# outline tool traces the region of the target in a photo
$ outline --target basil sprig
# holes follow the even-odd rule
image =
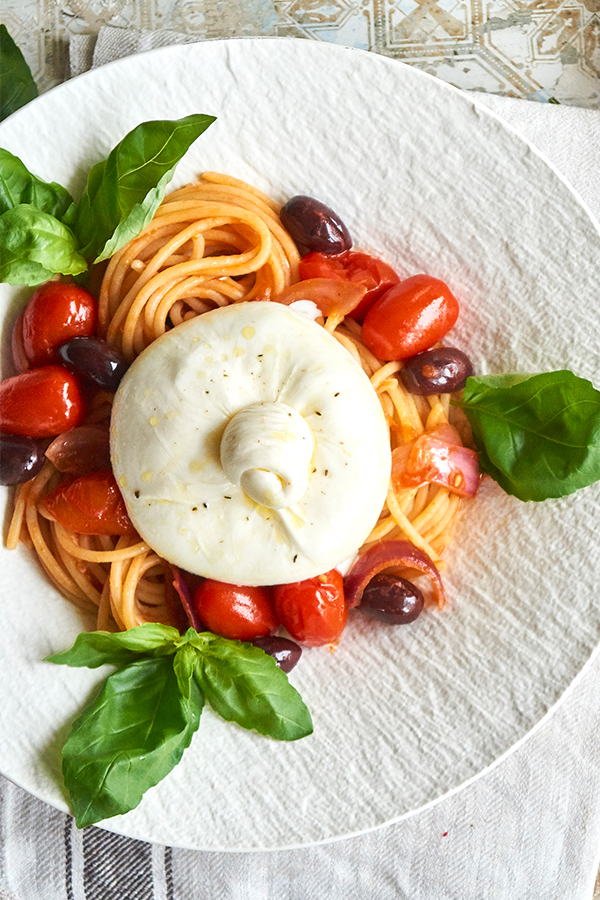
[[[73,232],[57,218],[28,204],[20,204],[0,215],[0,280],[13,284],[34,286],[48,280],[57,272],[70,275],[79,275],[87,270],[87,262],[77,249]]]
[[[47,658],[53,663],[94,668],[108,663],[119,669],[107,678],[98,695],[75,721],[63,749],[63,774],[77,824],[81,828],[136,808],[146,790],[156,785],[177,765],[198,728],[205,701],[223,718],[278,740],[294,741],[313,733],[312,720],[306,705],[272,657],[252,645],[189,629],[183,636],[173,627],[147,623],[122,633],[95,632],[79,634],[71,649]]]
[[[17,46],[3,23],[0,27],[0,120],[2,120],[38,96],[38,89],[22,53]]]
[[[0,249],[3,260],[0,279],[12,285],[37,285],[56,274],[77,275],[87,271],[89,260],[96,262],[106,259],[137,235],[150,221],[163,198],[176,166],[191,145],[216,120],[212,115],[194,114],[178,120],[145,121],[127,134],[111,152],[106,160],[95,165],[90,171],[85,189],[79,203],[75,203],[66,189],[54,182],[45,182],[30,172],[22,161],[8,151],[0,149]]]
[[[588,381],[567,370],[531,375],[495,375],[468,377],[461,401],[456,404],[464,410],[471,425],[482,469],[498,482],[505,492],[525,501],[538,501],[565,496],[600,479],[600,392]]]
[[[174,121],[155,121],[143,123],[132,130],[111,152],[106,160],[93,167],[89,174],[85,190],[79,203],[67,216],[67,224],[71,225],[80,242],[83,255],[98,262],[111,256],[149,223],[162,200],[177,164],[194,141],[214,121],[216,117],[196,114]]]

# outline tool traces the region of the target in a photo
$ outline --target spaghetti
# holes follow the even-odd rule
[[[99,315],[101,333],[131,360],[168,329],[213,308],[249,300],[274,300],[286,287],[298,281],[298,251],[279,220],[277,205],[262,193],[240,181],[214,173],[205,173],[199,181],[168,195],[145,230],[115,254],[105,269],[100,290]],[[74,534],[54,520],[45,512],[42,500],[64,477],[49,460],[33,480],[18,487],[7,544],[12,549],[21,541],[33,549],[43,569],[58,590],[86,613],[94,613],[98,630],[124,630],[145,622],[178,623],[171,597],[173,576],[168,567],[139,536],[103,536]],[[450,394],[421,398],[406,391],[398,375],[403,363],[379,361],[363,342],[359,323],[336,315],[323,324],[363,368],[378,396],[388,423],[392,452],[451,419]],[[429,484],[400,488],[392,477],[381,516],[361,550],[380,540],[407,539],[429,556],[439,570],[445,568],[442,556],[450,541],[461,498],[444,486]],[[84,424],[109,425],[111,410],[111,394],[98,394]]]

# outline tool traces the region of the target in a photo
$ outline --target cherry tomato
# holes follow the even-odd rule
[[[286,629],[293,639],[304,645],[316,647],[336,642],[344,630],[349,615],[344,596],[343,580],[339,571],[335,569],[321,575],[301,582],[279,585],[274,588],[275,609],[280,622]]]
[[[248,641],[270,634],[278,628],[278,622],[274,607],[271,588],[265,587],[243,586],[207,579],[198,586],[193,599],[194,608],[206,628],[214,633],[227,638]]]
[[[362,336],[366,345],[380,360],[402,360],[428,349],[441,340],[456,322],[459,312],[458,302],[447,285],[443,282],[426,274],[419,274],[405,280],[389,289],[373,306],[368,312],[363,325]]]
[[[8,378],[0,382],[0,430],[10,434],[16,434],[36,438],[52,437],[81,424],[85,414],[85,403],[77,378],[61,366],[49,365],[30,370]]]
[[[63,482],[47,495],[42,502],[47,512],[66,528],[78,534],[107,535],[132,535],[136,533],[127,513],[124,501],[111,470],[102,470]]]
[[[360,303],[348,314],[357,321],[362,323],[368,311],[379,298],[391,287],[400,281],[399,276],[387,263],[366,253],[355,251],[347,251],[330,257],[318,252],[311,252],[300,260],[299,271],[301,279],[324,278],[343,280],[364,286],[367,291]]]
[[[55,350],[63,343],[73,337],[94,335],[97,327],[97,301],[90,293],[77,285],[58,282],[49,282],[36,290],[25,308],[22,323],[22,344],[25,357],[32,367],[58,361]]]

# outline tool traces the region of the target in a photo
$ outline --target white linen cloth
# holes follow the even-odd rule
[[[322,900],[486,900],[592,900],[600,855],[600,658],[596,655],[556,709],[536,731],[507,758],[466,788],[394,825],[385,827],[364,836],[299,850],[249,853],[196,852],[144,844],[94,828],[77,831],[71,818],[48,807],[5,780],[0,778],[0,899],[5,900],[238,900]],[[600,112],[478,94],[476,98],[535,144],[576,188],[592,212],[600,219]],[[194,38],[163,31],[146,33],[104,28],[97,39],[79,35],[71,45],[71,66],[73,75],[121,56]],[[284,799],[293,817],[295,798]]]

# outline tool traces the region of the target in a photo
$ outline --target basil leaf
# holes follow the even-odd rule
[[[311,734],[313,729],[310,713],[298,693],[289,682],[287,676],[276,664],[272,657],[250,644],[226,639],[209,633],[202,633],[190,643],[200,651],[196,658],[195,676],[200,687],[214,711],[228,721],[233,721],[245,728],[255,730],[278,740],[293,741]]]
[[[4,149],[0,149],[0,214],[20,204],[28,204],[61,220],[73,202],[72,198],[66,189],[57,183],[46,183],[31,173],[20,159]]]
[[[129,240],[135,237],[149,223],[161,201],[177,164],[193,142],[215,120],[212,116],[197,114],[173,121],[161,120],[142,123],[130,132],[111,152],[106,160],[93,167],[89,174],[86,187],[80,202],[67,218],[79,241],[83,255],[98,262],[112,255]]]
[[[190,679],[188,697],[181,693],[173,665],[173,657],[164,656],[137,661],[110,676],[99,695],[75,722],[63,750],[63,773],[78,827],[82,828],[112,816],[125,813],[138,805],[145,791],[157,784],[177,765],[198,727],[204,700],[196,684]]]
[[[139,658],[140,654],[153,655],[175,653],[176,645],[180,639],[180,635],[176,628],[156,623],[146,623],[123,632],[113,633],[100,631],[78,634],[73,646],[65,651],[47,657],[46,661],[76,667],[85,667],[94,668],[106,664],[121,666],[126,665]]]
[[[5,118],[38,96],[38,89],[22,53],[17,46],[4,25],[0,25],[0,120]]]
[[[47,280],[57,273],[75,275],[87,270],[87,263],[81,254],[77,251],[74,236],[70,229],[56,218],[28,204],[21,204],[4,212],[0,217],[0,281],[15,285],[37,285]]]
[[[462,401],[456,404],[464,410],[471,425],[482,468],[495,479],[506,492],[526,501],[537,501],[565,496],[600,479],[600,394],[591,383],[566,370],[527,376],[480,376],[467,378]]]

